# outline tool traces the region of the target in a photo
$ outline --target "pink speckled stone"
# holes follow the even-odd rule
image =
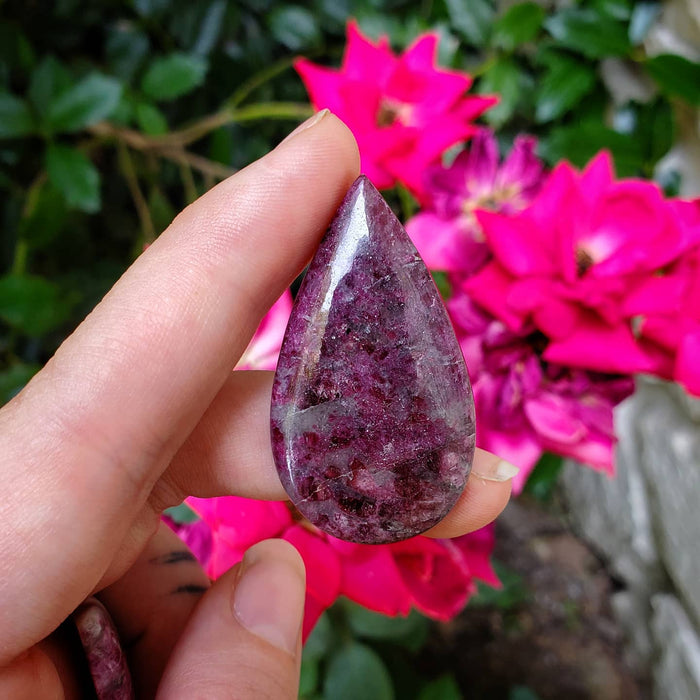
[[[369,180],[362,175],[350,188],[308,270],[292,311],[277,367],[272,395],[271,424],[273,453],[282,483],[297,509],[315,525],[337,538],[362,543],[387,543],[409,538],[431,528],[451,510],[466,484],[474,452],[474,406],[467,370],[444,305],[428,271],[397,218]]]
[[[80,605],[72,616],[78,631],[87,660],[98,700],[134,700],[133,686],[125,655],[122,649],[116,628],[108,612],[101,603],[94,598],[90,598]]]

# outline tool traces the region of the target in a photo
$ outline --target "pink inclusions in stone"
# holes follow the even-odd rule
[[[365,176],[360,176],[349,190],[307,271],[293,308],[279,358],[273,388],[271,414],[272,448],[282,483],[295,506],[312,523],[337,538],[362,543],[389,543],[412,537],[432,527],[448,513],[465,487],[474,454],[475,430],[473,398],[465,363],[441,298],[428,271],[407,234],[377,190]]]

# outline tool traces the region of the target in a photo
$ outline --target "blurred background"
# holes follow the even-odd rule
[[[487,0],[318,0],[314,2],[199,0],[57,0],[53,3],[5,0],[0,9],[0,404],[8,400],[27,382],[137,256],[168,225],[177,211],[216,183],[269,150],[313,109],[291,62],[299,55],[337,67],[344,49],[346,20],[353,16],[368,37],[386,34],[397,51],[425,30],[441,34],[439,63],[472,74],[476,93],[500,94],[500,104],[483,115],[506,150],[520,132],[538,136],[538,153],[548,165],[564,158],[581,167],[602,147],[612,151],[618,175],[654,178],[668,195],[700,196],[700,4],[695,0],[585,0],[566,2],[519,2]],[[700,405],[675,386],[645,380],[615,416],[620,443],[616,480],[547,457],[538,465],[524,492],[498,521],[494,558],[503,589],[480,588],[461,616],[439,625],[417,615],[390,620],[342,600],[322,617],[305,650],[301,696],[327,699],[580,698],[700,698],[700,436]],[[413,204],[389,192],[388,199],[406,214]]]

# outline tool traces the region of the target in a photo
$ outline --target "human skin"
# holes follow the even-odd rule
[[[205,497],[230,494],[261,499],[285,499],[272,459],[269,436],[270,372],[231,372],[263,315],[307,263],[348,187],[358,175],[359,159],[353,136],[333,114],[321,113],[297,129],[272,152],[211,190],[181,213],[159,239],[142,254],[29,385],[0,411],[0,469],[4,487],[0,518],[0,697],[72,697],[80,691],[54,631],[85,598],[95,593],[111,613],[123,638],[136,639],[128,654],[137,693],[173,698],[296,697],[301,650],[300,633],[304,594],[304,570],[302,560],[290,544],[275,539],[255,546],[242,563],[210,586],[202,570],[192,560],[162,567],[158,562],[164,552],[184,549],[174,535],[159,525],[160,513],[190,495]],[[492,455],[478,450],[471,480],[452,512],[427,534],[438,537],[457,536],[486,525],[503,509],[509,496],[511,470]],[[170,595],[184,586],[187,595]]]

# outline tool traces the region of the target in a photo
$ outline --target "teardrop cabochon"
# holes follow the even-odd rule
[[[297,296],[280,353],[272,392],[271,425],[273,455],[283,485],[295,507],[312,523],[337,538],[359,543],[388,543],[412,537],[432,527],[448,513],[466,485],[475,449],[475,418],[472,392],[462,353],[436,286],[405,230],[369,179],[361,175],[349,190],[310,265]]]

